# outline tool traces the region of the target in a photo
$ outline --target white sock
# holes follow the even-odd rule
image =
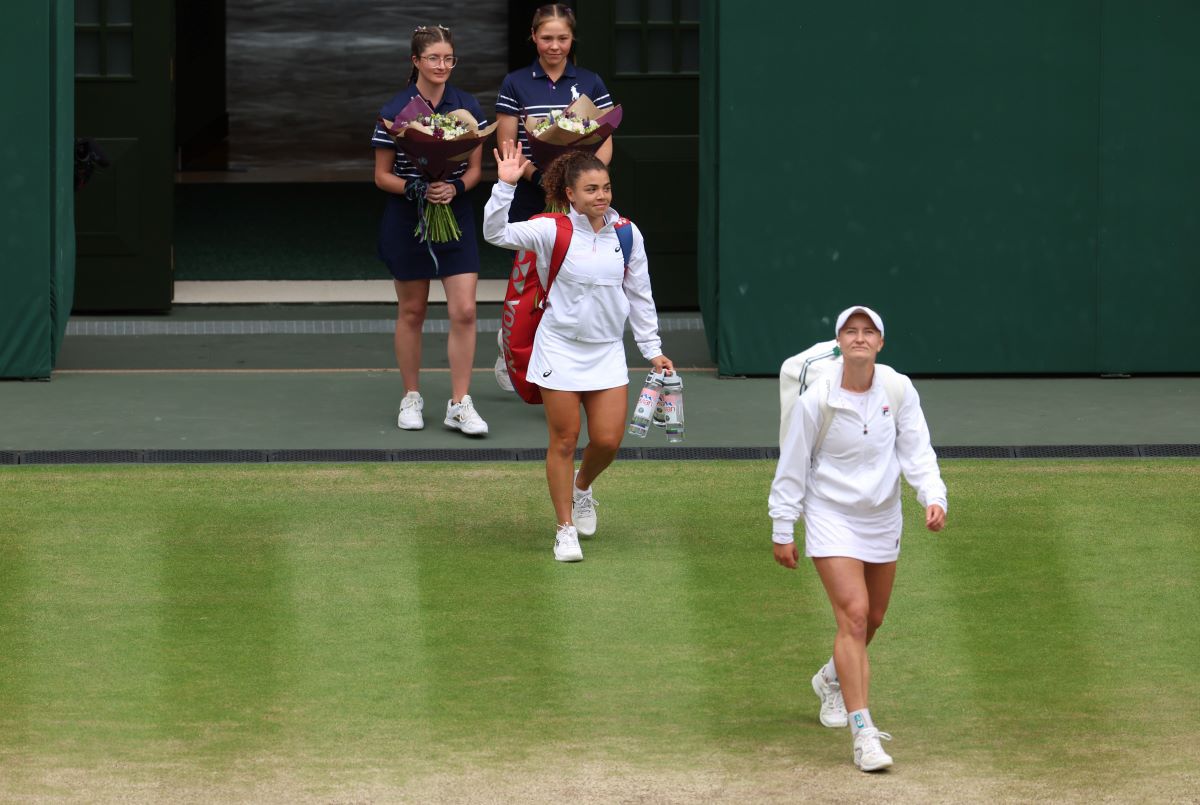
[[[591,493],[591,489],[590,485],[587,489],[579,489],[576,483],[578,475],[578,471],[576,471],[573,477],[572,485],[573,497],[576,499],[583,497]]]
[[[831,657],[827,664],[821,669],[827,682],[834,685],[839,684],[839,682],[834,661],[832,657]]]
[[[849,713],[849,722],[852,732],[852,737],[856,737],[864,729],[874,727],[868,708],[864,708]]]

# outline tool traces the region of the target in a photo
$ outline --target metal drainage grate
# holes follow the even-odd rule
[[[392,460],[399,462],[469,461],[514,461],[516,457],[513,450],[500,448],[465,448],[463,449],[422,449],[400,450],[392,451]]]
[[[545,461],[546,448],[463,448],[459,449],[296,449],[250,450],[228,449],[62,450],[0,451],[0,465],[123,464],[207,463],[366,462],[434,462]],[[981,458],[992,459],[1121,458],[1200,458],[1200,444],[1168,445],[1042,445],[1011,447],[1003,446],[935,446],[939,458],[947,460]],[[776,460],[780,456],[778,447],[727,447],[656,446],[652,447],[621,447],[618,452],[619,460]],[[582,457],[583,449],[576,449],[576,460]]]
[[[384,462],[391,460],[391,452],[381,449],[284,449],[270,451],[267,460],[273,463],[282,462]]]
[[[649,447],[643,449],[643,457],[650,460],[745,460],[762,459],[766,457],[764,448],[748,447],[671,447]]]
[[[1016,448],[1001,446],[942,446],[934,448],[938,459],[968,459],[972,458],[1005,459],[1014,458]]]
[[[153,464],[184,463],[262,463],[269,461],[269,450],[205,449],[158,449],[145,451],[145,462]]]
[[[63,464],[110,464],[143,463],[144,453],[140,450],[109,450],[59,450],[29,451],[21,453],[21,463],[32,465]]]
[[[1123,457],[1140,457],[1140,451],[1138,445],[1035,445],[1015,448],[1015,458],[1100,458]]]
[[[1194,444],[1154,444],[1142,446],[1142,456],[1149,458],[1194,457],[1200,457],[1200,445]]]
[[[126,320],[99,319],[95,320],[75,319],[68,322],[66,333],[67,337],[94,336],[206,336],[387,334],[394,333],[396,322],[392,319],[280,320],[222,320],[200,321]],[[659,331],[666,332],[703,331],[703,319],[698,316],[663,316],[659,322]],[[422,327],[423,334],[448,334],[451,329],[449,319],[426,319]],[[496,333],[500,328],[500,319],[477,319],[477,333]]]

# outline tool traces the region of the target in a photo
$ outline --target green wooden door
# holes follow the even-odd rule
[[[173,166],[172,52],[173,46],[172,3],[161,0],[75,0],[76,136],[92,138],[108,157],[112,165],[98,171],[76,199],[77,262],[75,311],[162,310],[170,308],[173,292],[172,242]]]
[[[660,308],[693,309],[698,305],[696,268],[699,120],[698,116],[700,4],[698,0],[605,0],[577,4],[578,64],[599,73],[624,112],[623,122],[614,138],[613,179],[615,208],[638,224],[646,238],[655,298]]]

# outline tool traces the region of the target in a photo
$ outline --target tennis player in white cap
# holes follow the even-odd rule
[[[775,561],[788,568],[795,568],[800,558],[793,534],[796,521],[804,517],[805,555],[811,558],[831,602],[837,625],[832,658],[812,679],[813,689],[821,699],[820,721],[827,727],[851,726],[855,766],[866,772],[890,767],[893,761],[880,742],[892,738],[875,727],[868,705],[870,674],[867,646],[884,620],[894,582],[902,532],[900,475],[916,489],[929,531],[940,531],[946,523],[947,499],[919,397],[909,378],[875,361],[884,344],[884,324],[879,314],[863,305],[842,310],[834,326],[843,361],[837,372],[806,390],[793,410],[769,496]]]

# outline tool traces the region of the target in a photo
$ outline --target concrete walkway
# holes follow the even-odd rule
[[[432,331],[424,338],[426,429],[417,433],[398,430],[394,419],[403,388],[393,364],[390,333],[380,331],[393,313],[392,306],[343,307],[272,307],[177,308],[169,317],[144,317],[121,325],[112,319],[73,319],[74,332],[169,330],[185,331],[184,323],[206,323],[191,334],[69,334],[56,373],[49,382],[0,381],[0,451],[193,450],[496,450],[545,448],[546,438],[542,411],[499,389],[492,375],[494,330],[481,332],[472,395],[492,431],[485,439],[470,439],[440,424],[449,390],[444,334]],[[1200,377],[1154,378],[918,379],[916,383],[938,448],[1125,445],[1190,445],[1179,449],[1158,448],[1145,454],[1200,456]],[[721,379],[711,364],[696,313],[663,316],[665,349],[683,370],[688,434],[679,456],[699,457],[702,448],[777,448],[778,385],[774,378]],[[343,322],[304,334],[248,334],[246,323],[289,322]],[[661,432],[653,432],[647,440],[625,437],[629,448],[667,448]],[[480,307],[481,330],[495,319],[495,308]],[[631,371],[631,398],[645,372]],[[645,363],[628,343],[631,368]],[[431,308],[430,330],[437,331],[439,312]],[[992,454],[948,451],[946,455]],[[1138,455],[1138,450],[1103,453]]]

